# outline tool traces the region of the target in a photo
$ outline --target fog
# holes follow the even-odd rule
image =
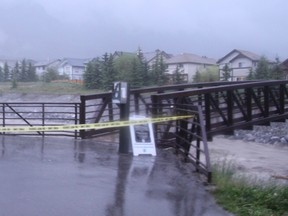
[[[88,58],[102,55],[106,52],[113,52],[117,50],[135,52],[139,46],[144,51],[152,51],[160,49],[172,54],[187,52],[219,59],[235,48],[250,51],[271,58],[278,56],[284,61],[287,57],[288,44],[286,40],[288,27],[286,7],[288,7],[288,2],[284,0],[276,0],[272,1],[264,0],[243,1],[220,0],[215,1],[209,0],[110,0],[0,0],[0,57],[44,59],[65,57]]]

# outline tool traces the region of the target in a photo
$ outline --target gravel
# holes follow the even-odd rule
[[[268,126],[255,126],[254,125],[253,130],[236,130],[231,138],[246,141],[261,143],[276,145],[275,144],[287,145],[288,147],[288,124],[286,121],[285,123],[281,122],[273,122]]]

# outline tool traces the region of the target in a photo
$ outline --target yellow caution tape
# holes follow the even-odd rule
[[[150,123],[156,123],[175,120],[194,117],[191,115],[187,116],[173,116],[169,117],[149,118],[141,119],[125,121],[104,122],[100,123],[86,124],[71,125],[43,126],[32,126],[26,127],[28,126],[18,127],[0,127],[0,132],[26,132],[45,131],[57,131],[66,130],[64,131],[71,130],[76,130],[97,129],[109,128],[118,127],[123,127],[133,125],[138,125]]]

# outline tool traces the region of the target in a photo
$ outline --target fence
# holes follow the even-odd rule
[[[42,103],[24,102],[12,103],[0,103],[0,109],[1,123],[2,127],[15,126],[51,126],[67,124],[79,124],[80,103]],[[71,136],[75,138],[79,137],[79,132],[75,131],[68,131],[46,132],[39,131],[37,132],[26,132],[22,134],[18,133],[19,135],[50,136]],[[14,133],[7,132],[3,134],[10,135]]]

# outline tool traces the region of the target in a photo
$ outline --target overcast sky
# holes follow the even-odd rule
[[[160,49],[172,54],[178,54],[186,52],[219,59],[235,48],[249,51],[272,58],[279,56],[281,61],[288,58],[288,15],[287,11],[288,5],[288,0],[145,0],[0,0],[0,56],[10,57],[42,59],[65,57],[85,58],[99,56],[107,52],[113,52],[117,50],[134,52],[140,46],[144,52]]]

